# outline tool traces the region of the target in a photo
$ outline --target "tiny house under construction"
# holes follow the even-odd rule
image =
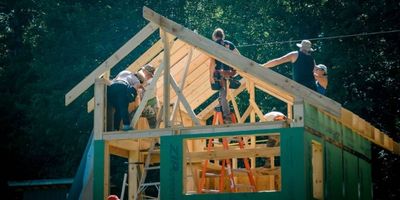
[[[371,166],[371,142],[400,155],[399,144],[364,120],[344,108],[340,104],[305,87],[271,70],[262,68],[259,64],[241,55],[237,55],[212,41],[168,19],[145,7],[143,11],[143,17],[151,22],[69,92],[66,96],[66,106],[94,84],[95,96],[88,104],[88,111],[94,110],[93,145],[94,153],[92,170],[87,170],[90,177],[80,181],[81,188],[77,198],[84,199],[104,199],[109,195],[110,179],[110,154],[126,158],[129,164],[126,195],[131,199],[147,199],[152,197],[156,199],[241,199],[245,198],[266,199],[372,199]],[[123,132],[107,132],[106,86],[110,71],[116,64],[157,30],[160,29],[160,39],[126,69],[134,72],[146,63],[150,63],[157,68],[154,78],[137,109],[132,120],[135,130]],[[214,109],[218,104],[217,100],[210,102],[199,114],[193,111],[212,97],[215,93],[208,84],[209,72],[209,62],[212,57],[236,69],[242,78],[240,88],[228,91],[229,100],[232,104],[237,124],[223,124],[216,121],[211,125],[206,125],[207,120],[220,114]],[[255,98],[256,88],[273,96],[286,104],[288,120],[282,121],[266,122]],[[146,119],[140,117],[144,107],[152,92],[156,92],[161,104],[160,113],[160,124],[157,129],[149,129]],[[242,92],[249,92],[248,107],[243,113],[239,111],[235,98]],[[153,170],[159,170],[161,179],[150,182],[144,179]]]

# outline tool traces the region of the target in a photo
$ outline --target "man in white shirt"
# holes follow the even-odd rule
[[[108,88],[107,99],[111,106],[115,109],[114,118],[114,130],[120,130],[120,125],[121,119],[123,122],[122,130],[126,131],[133,129],[130,124],[129,114],[128,109],[129,103],[135,100],[138,92],[141,87],[141,83],[136,75],[130,71],[124,70],[119,73],[111,82],[111,84]]]

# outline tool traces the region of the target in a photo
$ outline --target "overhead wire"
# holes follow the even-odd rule
[[[374,35],[382,34],[395,33],[400,32],[400,29],[396,29],[396,30],[382,31],[363,33],[352,34],[344,35],[330,36],[324,37],[310,38],[306,40],[308,40],[312,41],[323,40],[333,39],[344,38],[361,36]],[[281,41],[262,43],[257,43],[249,44],[237,45],[237,47],[244,47],[263,46],[268,45],[281,44],[297,42],[300,42],[304,39],[299,39],[297,40],[293,40]]]

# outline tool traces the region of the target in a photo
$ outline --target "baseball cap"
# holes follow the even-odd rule
[[[296,46],[298,46],[298,47],[303,49],[307,51],[314,51],[314,49],[312,49],[312,43],[308,40],[302,40],[301,43],[297,43]]]

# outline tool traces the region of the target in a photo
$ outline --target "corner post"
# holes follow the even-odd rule
[[[93,129],[94,133],[94,138],[95,140],[99,140],[103,139],[103,135],[105,124],[105,110],[106,98],[105,100],[106,89],[105,84],[106,86],[106,81],[103,79],[99,78],[95,80],[95,86],[94,90],[95,100],[94,121],[94,125]]]
[[[163,97],[163,101],[164,107],[163,105],[164,121],[164,126],[165,128],[170,127],[170,120],[169,116],[170,110],[170,63],[170,47],[168,41],[168,35],[165,30],[161,29],[160,28],[160,33],[164,46],[164,53],[163,62],[165,67],[164,70],[164,78]]]
[[[293,105],[293,119],[291,125],[291,127],[304,127],[304,102],[302,98],[298,97],[296,97],[296,99]]]

